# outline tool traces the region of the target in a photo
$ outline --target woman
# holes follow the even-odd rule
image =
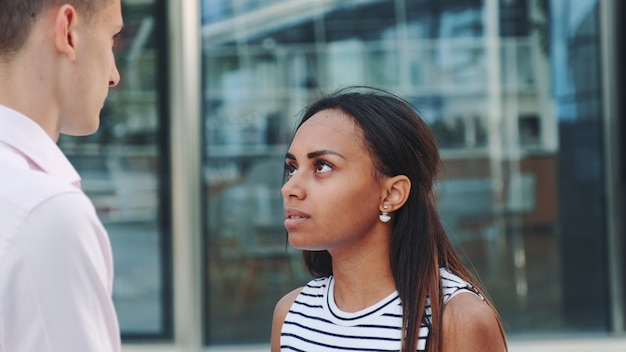
[[[282,189],[285,209],[285,224],[291,246],[302,249],[306,269],[317,278],[284,296],[276,305],[272,328],[272,351],[459,351],[501,352],[507,350],[505,338],[497,313],[476,282],[454,252],[437,214],[433,194],[433,183],[440,164],[438,149],[434,138],[425,123],[408,103],[395,95],[377,89],[353,87],[339,91],[316,102],[305,111],[286,155],[286,181]]]

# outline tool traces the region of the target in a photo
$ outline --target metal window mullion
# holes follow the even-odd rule
[[[604,131],[604,150],[606,169],[607,228],[608,263],[611,319],[613,334],[624,335],[624,286],[622,250],[623,246],[623,230],[621,215],[624,211],[622,198],[623,194],[620,160],[622,156],[619,147],[618,83],[615,74],[618,70],[617,63],[617,45],[616,0],[600,0],[600,24],[602,88]]]
[[[172,211],[173,275],[174,328],[175,344],[189,352],[202,350],[202,313],[201,232],[201,139],[200,82],[201,70],[200,31],[200,0],[169,0],[169,30],[168,34],[169,48],[170,103],[172,195]]]

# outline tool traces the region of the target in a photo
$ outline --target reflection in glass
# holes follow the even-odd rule
[[[386,88],[406,98],[418,108],[437,136],[445,164],[437,186],[439,212],[452,241],[487,287],[502,316],[508,334],[583,331],[606,331],[609,314],[606,301],[582,292],[579,286],[593,283],[594,291],[604,297],[608,289],[603,251],[603,182],[597,0],[573,2],[564,0],[528,1],[340,0],[320,2],[275,2],[247,8],[243,22],[229,21],[229,15],[203,22],[205,225],[207,277],[207,344],[268,342],[272,305],[287,291],[308,280],[301,270],[297,251],[272,251],[285,245],[279,193],[282,161],[297,113],[321,94],[346,85],[366,84]],[[247,236],[266,236],[274,242],[262,256],[245,247],[260,240]],[[222,1],[235,8],[237,1]]]

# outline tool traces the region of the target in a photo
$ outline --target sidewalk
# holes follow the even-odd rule
[[[510,352],[600,352],[626,352],[626,337],[586,337],[582,338],[571,336],[573,337],[565,337],[558,339],[538,339],[533,341],[529,339],[514,339],[509,342]]]
[[[557,339],[550,339],[542,338],[532,341],[526,338],[512,339],[509,343],[509,352],[626,352],[626,336],[624,337],[586,337],[582,338],[574,337],[564,337]],[[241,346],[215,347],[207,348],[200,350],[182,347],[162,345],[125,345],[122,352],[227,352],[265,352],[269,351],[269,345]]]

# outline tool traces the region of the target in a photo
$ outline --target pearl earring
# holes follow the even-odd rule
[[[391,216],[387,213],[389,212],[382,212],[379,216],[380,221],[384,223],[386,223],[390,221],[391,220]],[[387,210],[388,208],[388,206],[387,205],[383,205],[383,209]]]

